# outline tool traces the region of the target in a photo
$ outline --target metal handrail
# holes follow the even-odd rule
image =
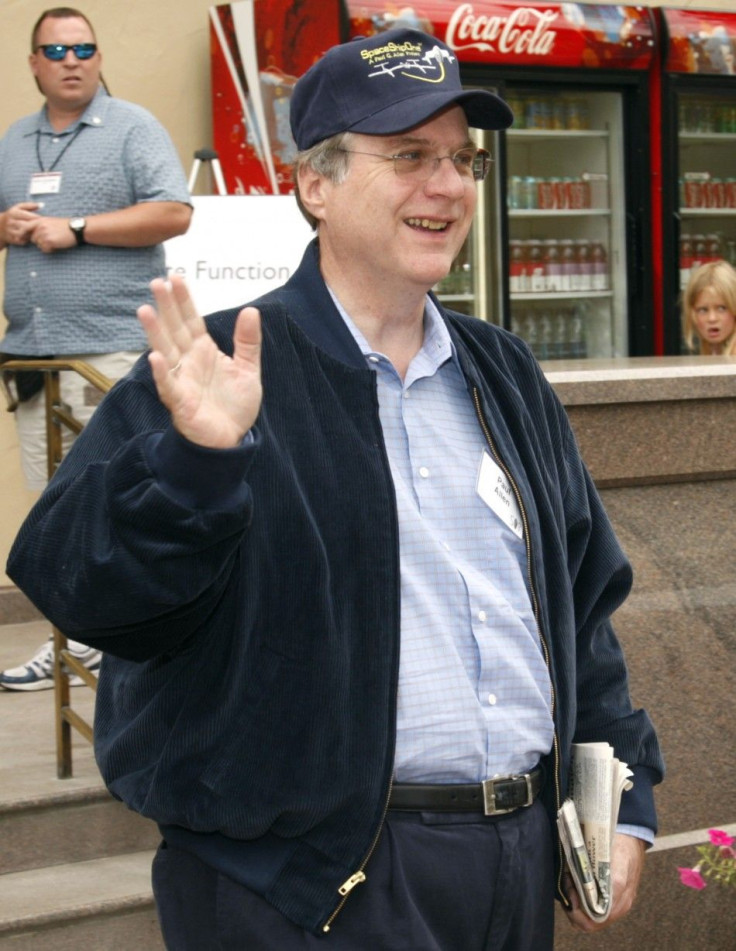
[[[44,384],[46,412],[47,458],[49,480],[62,461],[63,451],[62,428],[66,427],[78,436],[84,426],[61,400],[59,372],[68,371],[77,373],[102,393],[107,393],[115,382],[82,360],[56,359],[14,359],[1,364],[1,371],[39,371],[45,374]],[[98,678],[67,650],[67,637],[52,624],[54,648],[54,693],[57,777],[63,779],[72,777],[72,728],[76,729],[89,743],[93,740],[93,727],[71,707],[70,674],[78,675],[96,693]]]

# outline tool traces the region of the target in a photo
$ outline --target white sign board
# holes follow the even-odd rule
[[[192,198],[194,212],[188,232],[165,242],[167,272],[183,276],[199,312],[204,315],[215,311],[239,306],[284,283],[296,270],[313,232],[299,211],[294,196],[198,196]]]

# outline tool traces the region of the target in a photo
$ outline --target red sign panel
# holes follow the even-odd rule
[[[736,14],[696,10],[680,10],[668,9],[662,11],[669,37],[665,70],[669,72],[734,75],[736,71]]]
[[[211,69],[213,117],[213,144],[219,158],[228,194],[280,194],[293,192],[290,167],[296,152],[289,126],[289,102],[294,83],[324,51],[340,41],[338,0],[240,0],[210,8]]]
[[[419,0],[411,6],[402,6],[382,0],[347,0],[351,35],[371,35],[399,26],[420,29],[438,37],[455,50],[460,61],[508,65],[629,69],[643,69],[648,67],[654,52],[654,22],[650,9],[638,6],[615,6],[571,3],[513,2],[498,0],[491,2],[454,2],[450,0]]]

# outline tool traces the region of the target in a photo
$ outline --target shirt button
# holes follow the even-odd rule
[[[374,355],[370,355],[368,358],[370,363],[371,362],[375,364],[376,364],[380,362],[378,357]]]
[[[58,144],[59,140],[59,138],[58,137],[55,137],[51,139],[53,144]]]
[[[30,272],[30,277],[33,278],[37,277],[37,272],[33,271]]]
[[[494,706],[497,702],[497,697],[495,694],[491,693],[488,696],[488,701],[489,705]]]
[[[425,479],[429,478],[430,472],[428,468],[426,467],[420,467],[419,472],[420,476],[424,479]]]
[[[35,312],[39,314],[42,313],[42,308],[40,307],[36,307],[35,310]]]
[[[92,123],[95,125],[100,125],[102,121],[101,117],[96,116],[92,119]]]
[[[485,622],[487,619],[487,613],[482,610],[478,612],[478,618],[481,622]]]

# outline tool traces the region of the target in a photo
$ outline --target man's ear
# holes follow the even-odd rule
[[[299,168],[298,179],[299,195],[302,205],[313,217],[319,221],[323,220],[326,195],[326,188],[330,186],[328,180],[306,164]]]

